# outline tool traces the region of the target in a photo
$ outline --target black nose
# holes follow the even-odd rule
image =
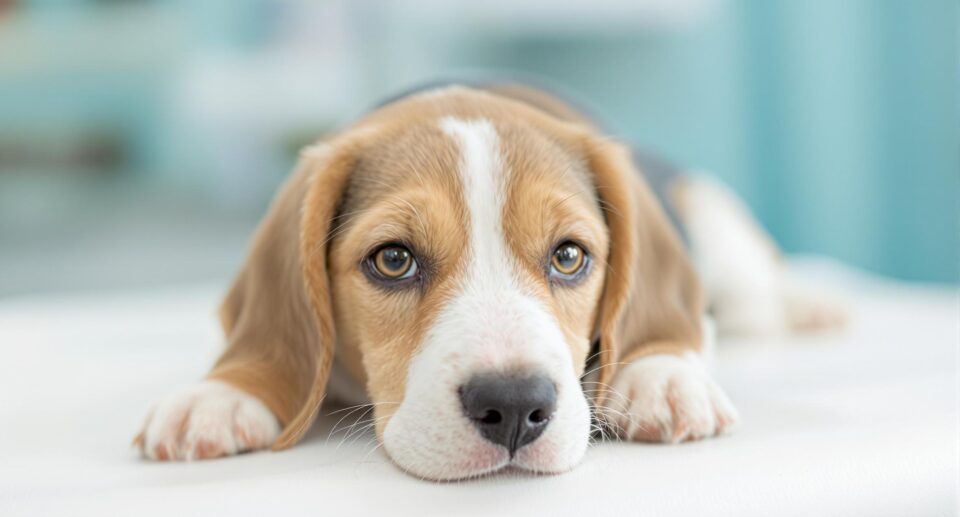
[[[512,458],[515,451],[538,438],[548,424],[556,408],[556,391],[553,383],[546,376],[540,375],[522,377],[487,374],[475,377],[460,389],[460,397],[467,415],[477,427],[484,438],[494,443],[502,445],[508,449]]]

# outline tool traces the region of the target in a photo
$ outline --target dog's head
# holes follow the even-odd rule
[[[270,265],[247,265],[245,272],[263,285],[271,280],[255,268],[278,271],[277,287],[259,305],[261,326],[298,328],[301,319],[309,320],[303,330],[280,329],[287,340],[303,340],[291,372],[290,400],[271,404],[288,428],[276,445],[283,448],[300,438],[321,401],[335,345],[339,362],[364,384],[375,409],[376,431],[392,461],[413,474],[435,480],[477,476],[509,465],[540,472],[567,471],[583,457],[591,430],[590,399],[595,401],[629,347],[642,343],[699,336],[699,292],[679,242],[623,147],[598,136],[590,126],[503,96],[456,86],[417,94],[380,109],[342,133],[303,152],[301,164],[262,229],[252,258]],[[580,384],[594,343],[600,360],[599,383]],[[239,283],[225,304],[228,321],[233,298],[250,298],[250,288]]]

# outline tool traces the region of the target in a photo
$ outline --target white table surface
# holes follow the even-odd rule
[[[593,446],[578,469],[556,477],[507,473],[474,481],[439,484],[419,481],[396,470],[376,447],[371,433],[342,429],[328,439],[328,433],[344,413],[322,417],[304,443],[283,453],[258,453],[199,463],[153,463],[140,460],[129,444],[148,406],[167,392],[202,375],[219,350],[220,336],[214,314],[221,286],[195,286],[93,295],[21,297],[0,302],[0,515],[363,515],[367,513],[425,515],[723,515],[738,516],[817,515],[924,516],[957,515],[958,459],[957,383],[960,310],[956,288],[926,288],[870,279],[851,272],[820,268],[816,278],[849,291],[854,307],[853,324],[843,333],[783,340],[749,341],[720,340],[716,374],[741,412],[742,422],[733,434],[718,439],[676,446],[608,442]]]

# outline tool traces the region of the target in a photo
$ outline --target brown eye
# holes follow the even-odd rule
[[[552,271],[562,278],[565,277],[572,277],[582,270],[586,262],[586,255],[583,249],[579,246],[571,242],[566,242],[557,247],[553,254],[551,261]]]
[[[412,254],[407,248],[397,245],[390,245],[382,248],[376,252],[372,258],[372,262],[374,267],[379,274],[386,279],[391,280],[398,280],[412,277],[416,272],[417,268],[417,264]]]

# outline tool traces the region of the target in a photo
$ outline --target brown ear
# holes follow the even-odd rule
[[[600,344],[600,386],[608,386],[619,366],[649,353],[681,353],[685,350],[700,349],[703,306],[700,286],[680,239],[657,199],[636,167],[627,148],[615,142],[587,137],[583,148],[589,164],[610,232],[610,249],[605,282],[598,319],[598,329]]]
[[[221,307],[221,320],[229,345],[208,376],[233,384],[262,400],[285,427],[273,446],[274,451],[290,447],[302,437],[314,420],[324,395],[333,357],[335,338],[326,260],[331,224],[355,161],[355,144],[348,142],[331,142],[304,150],[295,172],[282,188],[257,232],[248,258]]]

